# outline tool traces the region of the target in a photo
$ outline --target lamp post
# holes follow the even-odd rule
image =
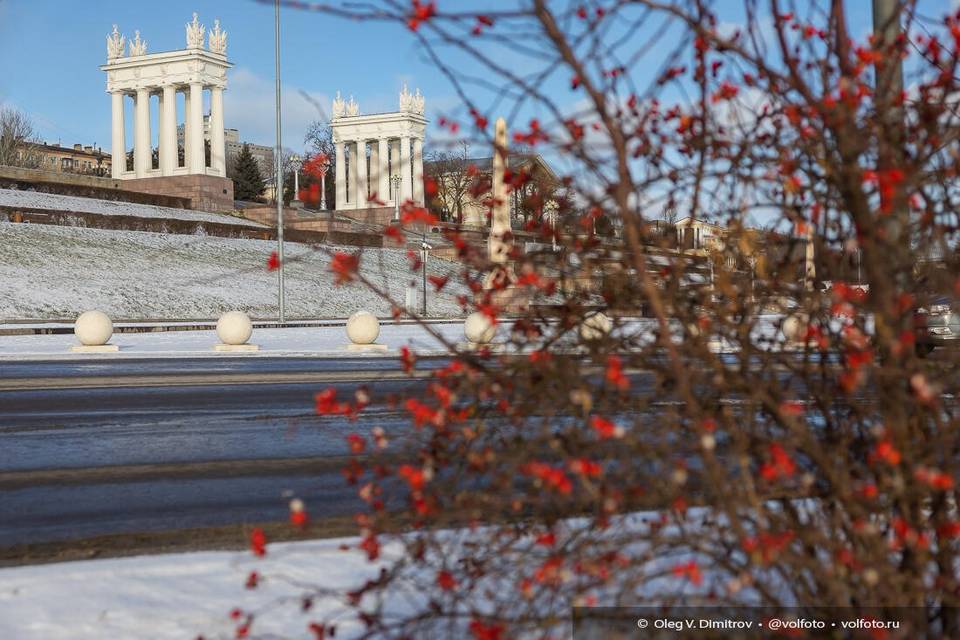
[[[422,236],[421,249],[422,281],[422,296],[421,317],[426,317],[427,311],[427,261],[431,247],[432,246],[425,241],[425,229]]]
[[[319,166],[318,170],[320,175],[321,183],[321,202],[320,204],[321,210],[326,210],[326,197],[325,178],[328,168],[328,156],[325,154],[321,154]]]
[[[395,202],[394,222],[399,222],[400,218],[400,203],[399,192],[401,180],[400,175],[396,174],[390,178],[393,186],[393,198]]]
[[[291,167],[294,173],[294,191],[291,205],[296,208],[302,208],[302,202],[299,198],[299,173],[303,165],[302,157],[294,153],[289,159]]]
[[[552,251],[557,251],[556,236],[556,227],[559,217],[557,211],[551,210],[544,213],[544,217],[546,221],[551,228],[551,235]]]
[[[275,103],[276,147],[274,152],[275,176],[274,188],[277,212],[277,231],[278,249],[277,254],[279,263],[278,270],[278,319],[281,324],[285,323],[284,275],[284,246],[283,233],[284,229],[283,216],[282,187],[281,142],[281,92],[280,69],[280,0],[275,0]]]

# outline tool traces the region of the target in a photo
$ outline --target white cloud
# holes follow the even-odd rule
[[[273,79],[260,76],[247,68],[239,67],[230,73],[224,99],[225,127],[238,129],[242,141],[272,146],[275,142],[275,96]],[[283,137],[283,146],[296,150],[302,149],[304,135],[311,121],[325,118],[329,113],[332,98],[324,93],[307,90],[290,83],[283,83],[281,109]],[[326,112],[322,114],[311,101],[304,97],[304,92]]]

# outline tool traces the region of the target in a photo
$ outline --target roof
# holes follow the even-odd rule
[[[552,180],[557,181],[558,179],[555,173],[542,157],[538,154],[518,153],[510,153],[508,156],[508,166],[513,167],[521,167],[530,164],[537,164],[549,175]],[[444,162],[460,162],[464,167],[472,165],[482,172],[492,172],[493,156],[478,157],[462,159],[456,158],[448,158],[441,160],[424,160],[424,168],[426,172],[428,167]]]

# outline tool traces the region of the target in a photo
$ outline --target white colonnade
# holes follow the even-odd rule
[[[127,53],[126,38],[119,33],[116,25],[107,39],[108,62],[100,68],[108,73],[107,89],[111,96],[112,126],[112,176],[117,179],[199,174],[225,177],[226,173],[223,103],[223,92],[226,87],[226,70],[231,66],[226,60],[226,32],[221,30],[218,20],[209,32],[209,48],[204,48],[205,28],[194,14],[192,23],[186,25],[186,50],[146,54],[146,41],[141,41],[138,32]],[[124,102],[128,95],[133,101],[133,171],[126,171],[127,144]],[[158,167],[154,169],[151,123],[151,99],[154,95],[158,98]],[[183,94],[183,164],[179,159],[177,94]],[[204,122],[204,91],[208,91],[210,108],[208,126]],[[210,159],[207,165],[205,143],[209,138]]]
[[[401,204],[408,201],[420,206],[424,206],[423,179],[423,142],[425,135],[424,100],[420,93],[410,94],[404,86],[400,96],[400,111],[392,113],[361,115],[357,104],[352,98],[346,103],[338,93],[333,105],[331,122],[336,156],[336,209],[361,209],[395,205],[398,199]],[[394,185],[399,178],[399,189],[396,193]]]

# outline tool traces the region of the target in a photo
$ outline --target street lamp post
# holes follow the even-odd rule
[[[395,174],[391,179],[393,187],[393,198],[395,202],[394,222],[399,222],[400,218],[400,203],[399,192],[401,180],[400,175]]]
[[[427,261],[431,247],[432,246],[425,241],[425,230],[422,235],[421,252],[422,280],[422,297],[421,316],[426,318],[427,310]]]
[[[299,173],[303,165],[302,159],[299,155],[295,154],[290,157],[290,164],[294,174],[294,189],[293,198],[291,204],[296,208],[302,208],[302,202],[299,198]]]
[[[393,184],[393,222],[400,222],[400,178],[399,174],[395,174],[390,180]]]
[[[284,233],[282,192],[281,137],[281,92],[280,69],[280,0],[275,0],[275,105],[276,145],[274,153],[275,174],[274,191],[277,212],[278,268],[278,319],[281,324],[285,323],[284,275]]]
[[[323,162],[320,166],[319,170],[321,181],[321,202],[320,204],[321,210],[326,210],[326,200],[325,177],[327,170],[327,164],[326,157],[324,155]]]

